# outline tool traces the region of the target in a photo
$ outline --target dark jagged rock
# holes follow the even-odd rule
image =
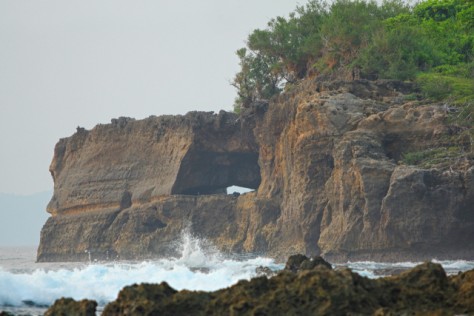
[[[284,270],[272,278],[258,277],[248,281],[240,281],[231,287],[213,292],[191,291],[176,291],[164,283],[155,285],[149,284],[132,285],[124,288],[119,294],[117,300],[108,304],[102,315],[278,315],[449,315],[474,313],[474,270],[448,278],[440,265],[428,262],[420,265],[398,276],[375,279],[368,279],[346,269],[336,270],[316,268],[295,273]]]
[[[474,259],[474,161],[467,157],[455,158],[427,169],[403,163],[404,154],[445,146],[446,139],[460,131],[449,124],[443,105],[426,101],[413,101],[405,95],[416,92],[411,84],[397,81],[369,81],[365,80],[329,82],[306,80],[269,102],[261,102],[243,110],[240,115],[222,111],[218,113],[192,112],[185,115],[152,117],[142,120],[119,118],[106,125],[99,125],[91,130],[80,129],[72,136],[58,141],[50,168],[55,184],[54,193],[47,210],[52,214],[43,228],[37,261],[65,261],[166,256],[170,254],[172,245],[185,227],[190,227],[193,233],[212,242],[222,251],[236,253],[258,253],[284,260],[291,254],[320,255],[331,261],[363,260],[392,261],[443,259]],[[256,191],[238,196],[223,194],[231,184],[246,187]],[[466,141],[462,150],[472,150],[471,143]]]
[[[303,262],[308,260],[310,259],[306,256],[302,254],[297,254],[289,257],[287,261],[284,269],[292,272],[297,272]]]
[[[332,269],[332,265],[323,258],[320,256],[313,256],[310,261],[312,265],[311,269],[317,266],[324,266],[329,269]]]
[[[157,285],[147,284],[134,285],[126,287],[120,291],[117,300],[107,305],[104,310],[102,315],[161,315],[165,316],[180,315],[190,315],[194,313],[197,315],[201,314],[206,302],[208,301],[209,294],[202,292],[194,292],[184,291],[178,292],[170,287],[166,282]]]
[[[269,267],[260,266],[256,268],[255,271],[257,275],[258,276],[262,276],[271,277],[277,274],[276,273],[276,272],[270,269]]]
[[[297,272],[305,270],[311,270],[318,266],[322,266],[329,269],[332,269],[332,265],[319,256],[315,256],[311,258],[301,254],[291,255],[287,261],[284,269],[293,272]]]
[[[95,316],[96,312],[97,302],[90,300],[86,300],[76,301],[71,298],[62,298],[55,301],[55,303],[46,311],[45,316]]]
[[[457,275],[452,278],[452,282],[454,286],[458,293],[458,294],[454,303],[456,307],[463,311],[461,313],[473,313],[474,309],[474,269]]]

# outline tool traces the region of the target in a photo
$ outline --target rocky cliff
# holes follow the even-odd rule
[[[282,258],[294,253],[321,254],[333,260],[361,259],[390,260],[445,258],[474,258],[474,161],[469,155],[462,155],[426,168],[407,164],[403,159],[407,154],[432,148],[448,148],[447,139],[459,131],[448,123],[446,108],[441,104],[412,100],[413,88],[410,84],[392,81],[323,82],[308,79],[269,103],[255,104],[240,114],[191,112],[183,116],[152,117],[139,121],[123,118],[112,120],[111,124],[97,126],[89,131],[80,128],[73,136],[58,141],[50,169],[55,185],[54,195],[48,206],[50,216],[42,231],[37,261],[84,260],[90,258],[138,258],[168,255],[175,251],[173,243],[186,226],[195,234],[212,242],[223,251],[237,253],[257,253]],[[225,189],[232,185],[252,188],[256,191],[238,196],[225,194]],[[461,144],[462,150],[473,151],[470,143]]]

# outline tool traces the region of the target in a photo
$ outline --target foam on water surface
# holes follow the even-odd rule
[[[77,300],[86,298],[96,300],[101,307],[115,299],[122,287],[136,283],[160,283],[164,281],[177,290],[183,289],[212,291],[230,286],[242,279],[249,279],[256,276],[256,268],[260,266],[270,267],[273,271],[282,269],[284,265],[275,263],[272,259],[260,257],[234,257],[222,254],[209,243],[192,236],[189,232],[185,232],[179,241],[174,245],[180,254],[180,257],[138,262],[124,262],[62,263],[34,263],[34,249],[9,251],[0,250],[0,310],[6,310],[21,314],[39,315],[59,297],[71,297]],[[372,278],[393,274],[416,266],[419,262],[384,263],[365,261],[335,265],[336,268],[349,268],[361,275]],[[474,269],[474,262],[462,260],[456,261],[442,261],[432,260],[443,265],[448,274]]]
[[[213,247],[186,233],[177,245],[180,249],[181,256],[177,258],[162,259],[142,262],[112,262],[81,264],[63,264],[59,265],[31,264],[28,269],[25,265],[21,269],[12,267],[8,269],[1,267],[2,261],[0,261],[0,306],[23,306],[26,302],[38,305],[50,305],[57,299],[61,297],[71,297],[77,300],[86,298],[96,300],[101,306],[117,297],[118,292],[125,286],[137,283],[159,283],[164,281],[177,290],[183,289],[212,291],[229,286],[242,279],[249,279],[256,275],[255,269],[259,266],[268,266],[272,269],[277,270],[283,268],[271,259],[258,257],[241,260],[226,256],[220,253]]]
[[[336,266],[351,268],[349,269],[365,277],[374,278],[396,274],[415,267],[423,262],[383,262],[363,261],[358,262],[350,262]],[[448,275],[466,271],[474,269],[474,261],[458,260],[444,260],[444,261],[433,259],[432,262],[441,264]]]

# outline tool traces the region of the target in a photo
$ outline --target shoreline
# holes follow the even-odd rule
[[[257,264],[254,258],[240,262],[236,261],[229,263],[228,258],[218,255],[219,260],[215,262],[210,254],[206,254],[204,249],[202,254],[207,260],[207,267],[205,261],[196,261],[169,260],[160,260],[148,262],[127,262],[123,261],[111,262],[98,262],[91,264],[78,265],[71,263],[52,264],[60,269],[47,270],[42,273],[37,273],[49,264],[42,263],[39,267],[32,263],[30,271],[24,272],[16,271],[8,277],[17,290],[21,289],[15,281],[33,276],[33,271],[35,276],[31,284],[44,284],[41,288],[28,287],[28,291],[39,291],[46,294],[52,290],[44,286],[48,284],[56,284],[54,288],[60,285],[62,296],[78,299],[86,298],[98,300],[100,308],[105,308],[106,304],[115,300],[120,290],[133,284],[151,283],[158,285],[166,281],[171,288],[191,292],[210,293],[219,292],[243,282],[253,282],[250,280],[284,272],[283,265],[277,265],[272,261],[259,260]],[[345,273],[350,270],[361,278],[373,280],[383,280],[387,278],[395,278],[413,269],[419,262],[400,262],[396,264],[390,263],[383,264],[370,262],[353,262],[342,264],[333,264],[333,270],[335,274]],[[242,275],[229,284],[222,284],[216,289],[206,292],[199,288],[193,288],[191,284],[216,283],[216,277],[225,273],[226,277],[239,271],[242,273],[246,268],[251,276]],[[437,262],[432,264],[438,266],[442,263],[447,278],[455,278],[460,270],[474,270],[474,262],[460,262]],[[117,275],[123,275],[124,281],[111,292],[107,291],[109,299],[101,303],[100,299],[105,292],[97,296],[87,289],[91,287],[87,284],[99,285],[104,288],[110,288],[111,284],[106,281],[117,277]],[[28,306],[20,304],[16,307],[7,308],[3,305],[0,310],[17,311],[13,314],[20,314],[21,308],[41,308],[37,306]],[[44,304],[40,297],[33,297],[25,296],[25,300],[31,304]],[[182,278],[184,283],[175,283],[177,277]],[[67,281],[80,279],[85,281],[80,283]],[[227,270],[231,267],[235,268],[237,263],[238,266],[234,272]],[[81,288],[81,292],[74,292],[73,288]],[[197,252],[189,258],[196,258]],[[136,276],[147,276],[141,279]],[[250,271],[248,265],[253,264]],[[214,262],[209,266],[209,260]],[[159,277],[151,279],[152,275]],[[309,273],[307,270],[300,273]],[[78,293],[83,293],[78,298]],[[275,265],[267,265],[271,262]],[[237,281],[244,279],[249,281]],[[14,277],[19,273],[18,278]],[[304,264],[308,267],[308,263]]]
[[[332,269],[330,264],[319,257],[308,258],[302,255],[294,255],[289,258],[283,270],[272,276],[263,275],[239,282],[227,288],[211,292],[182,290],[177,291],[165,282],[158,284],[142,283],[124,287],[120,292],[116,300],[107,304],[104,309],[102,315],[122,315],[149,314],[172,315],[250,315],[259,314],[264,315],[297,314],[332,315],[352,313],[368,315],[434,314],[459,313],[470,313],[474,311],[474,269],[448,277],[440,264],[427,262],[394,276],[371,279],[362,276],[348,269]],[[58,299],[45,315],[54,315],[58,313],[82,313],[82,315],[95,315],[97,303],[88,299],[77,301],[66,298]]]

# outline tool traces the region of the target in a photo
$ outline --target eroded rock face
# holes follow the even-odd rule
[[[251,132],[241,128],[237,115],[221,111],[217,116],[211,113],[191,112],[184,116],[171,116],[153,117],[138,121],[126,118],[112,120],[112,124],[97,126],[89,132],[81,128],[71,137],[60,140],[55,149],[55,153],[50,168],[55,184],[54,195],[48,206],[48,212],[54,215],[80,213],[96,210],[113,209],[125,209],[136,203],[148,202],[162,196],[180,194],[207,194],[219,192],[231,185],[236,185],[257,188],[260,182],[260,175],[257,162],[258,150]]]
[[[38,261],[88,260],[90,252],[98,258],[135,258],[168,255],[182,230],[188,226],[195,235],[208,239],[223,251],[265,254],[282,259],[295,252],[312,256],[321,254],[333,261],[352,259],[383,260],[422,260],[434,258],[474,258],[474,165],[472,160],[453,161],[450,167],[422,169],[400,163],[404,153],[439,146],[452,131],[446,123],[444,108],[439,105],[405,100],[404,95],[413,89],[409,84],[391,81],[370,82],[364,81],[329,83],[306,81],[268,104],[262,103],[245,110],[240,116],[223,112],[218,114],[195,112],[182,116],[153,117],[139,121],[122,118],[88,131],[80,129],[76,134],[58,142],[50,169],[55,181],[55,193],[47,209],[52,215],[43,229],[38,255]],[[236,196],[222,194],[230,184],[253,188],[255,192]]]
[[[270,230],[276,218],[271,204],[260,201],[252,192],[236,198],[232,195],[207,195],[202,196],[182,195],[165,196],[160,199],[145,204],[133,205],[129,209],[108,211],[94,211],[80,214],[58,215],[49,218],[42,230],[42,240],[38,252],[38,261],[76,261],[151,258],[177,255],[182,232],[189,229],[195,236],[204,236],[217,245],[222,251],[236,253],[248,252],[255,253],[264,253],[268,248],[266,230]]]
[[[316,88],[304,87],[294,93],[283,95],[278,102],[270,106],[261,123],[257,125],[256,135],[260,148],[260,163],[262,178],[259,195],[279,201],[281,206],[281,214],[278,218],[272,245],[280,245],[270,249],[273,255],[286,255],[288,250],[312,255],[321,253],[332,260],[363,259],[379,260],[426,259],[433,257],[473,257],[472,236],[473,221],[468,219],[474,211],[473,205],[472,180],[473,164],[472,159],[461,166],[453,164],[452,169],[426,170],[400,164],[403,153],[426,148],[437,147],[449,130],[445,123],[445,114],[438,105],[404,102],[403,93],[407,87],[403,85],[398,92],[390,82],[374,83],[341,84],[340,90],[331,90],[314,93],[315,89],[324,90],[319,83]],[[346,91],[358,92],[360,97]]]

